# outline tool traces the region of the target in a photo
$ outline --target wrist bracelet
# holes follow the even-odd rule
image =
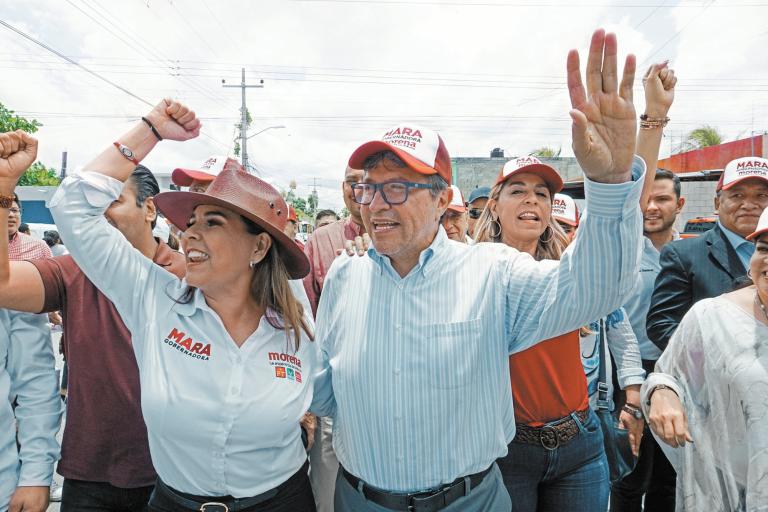
[[[651,399],[654,393],[659,390],[662,389],[666,389],[672,391],[677,397],[677,392],[671,387],[664,384],[660,384],[656,386],[651,390],[651,391],[646,402],[646,405],[650,407],[651,403]]]
[[[667,125],[670,120],[670,117],[654,118],[650,117],[646,114],[640,115],[640,129],[648,129],[663,128]]]
[[[154,126],[146,117],[142,117],[141,120],[145,123],[146,123],[158,140],[158,141],[162,141],[163,139],[157,130]]]
[[[15,200],[14,196],[10,196],[0,195],[0,208],[9,209],[11,208],[13,203]]]

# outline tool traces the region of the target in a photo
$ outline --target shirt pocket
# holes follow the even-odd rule
[[[481,335],[481,318],[468,321],[426,325],[419,328],[420,336],[418,360],[423,366],[421,370],[424,375],[428,375],[434,386],[440,389],[454,389],[465,388],[471,383],[473,375],[480,371],[478,367],[478,351],[483,349]]]

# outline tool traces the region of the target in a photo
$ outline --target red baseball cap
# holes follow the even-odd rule
[[[178,186],[188,187],[195,181],[212,182],[224,169],[230,169],[245,172],[240,163],[233,159],[225,156],[215,155],[205,160],[197,169],[179,168],[174,169],[172,176],[173,183]]]
[[[296,212],[293,206],[292,205],[288,205],[288,214],[287,221],[293,221],[297,223],[298,223],[298,220]]]
[[[563,180],[554,168],[541,162],[538,158],[531,156],[526,156],[512,159],[506,162],[499,175],[496,181],[496,185],[500,184],[515,175],[525,173],[530,173],[538,175],[544,180],[552,195],[563,189]]]
[[[720,177],[716,190],[726,190],[743,180],[751,178],[759,178],[768,181],[768,159],[756,157],[745,157],[736,159],[728,163]]]
[[[349,159],[349,167],[362,170],[364,161],[370,156],[381,151],[392,151],[413,170],[422,174],[428,175],[439,174],[450,186],[452,173],[450,156],[444,142],[437,132],[417,125],[404,123],[396,126],[385,132],[380,140],[367,142],[356,149]]]

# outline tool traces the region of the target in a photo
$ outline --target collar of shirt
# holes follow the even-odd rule
[[[733,248],[738,251],[741,246],[745,244],[750,244],[750,242],[737,234],[726,228],[718,220],[718,225],[723,232]]]
[[[439,225],[437,233],[431,244],[424,250],[420,254],[418,263],[408,274],[405,278],[401,278],[392,266],[390,258],[377,252],[373,244],[368,250],[368,256],[379,266],[381,273],[387,272],[396,280],[404,279],[413,274],[419,271],[426,277],[431,268],[431,264],[436,258],[432,257],[447,243],[448,238],[443,227]]]

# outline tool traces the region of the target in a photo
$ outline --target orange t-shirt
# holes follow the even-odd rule
[[[545,341],[509,357],[509,364],[516,422],[536,427],[564,417],[575,411],[583,410],[589,406],[587,383],[580,355],[580,334],[578,330]]]

